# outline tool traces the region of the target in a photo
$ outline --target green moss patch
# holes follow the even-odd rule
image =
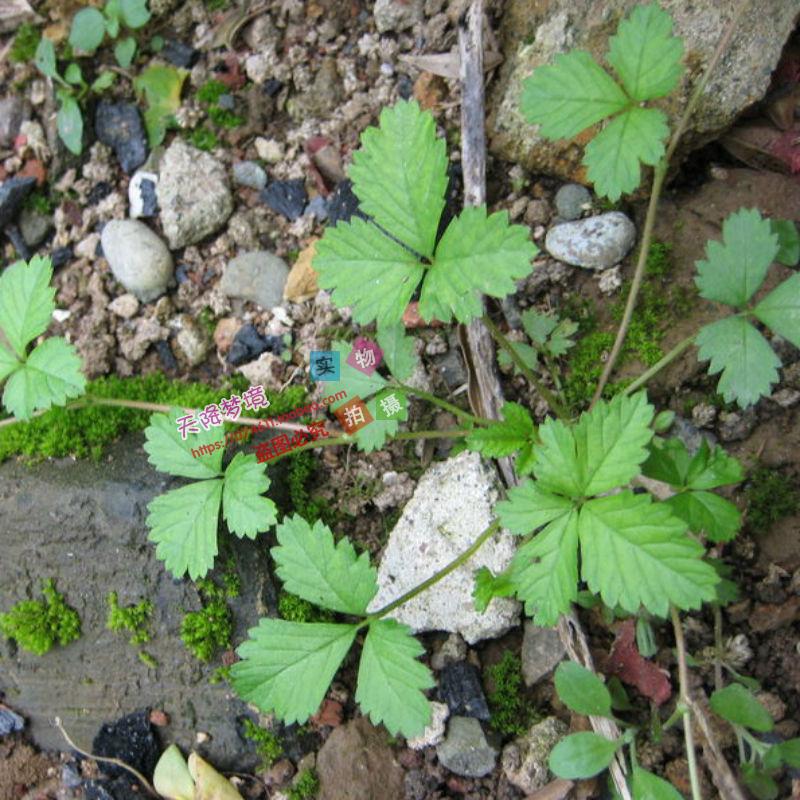
[[[284,749],[278,736],[274,733],[259,726],[249,718],[244,718],[242,732],[245,738],[254,743],[256,751],[261,760],[260,771],[269,769],[272,765],[282,754]]]
[[[800,492],[793,481],[776,469],[761,465],[754,469],[750,476],[745,493],[747,504],[747,527],[756,534],[767,533],[777,521],[800,511]]]
[[[0,633],[9,638],[15,640],[20,647],[36,655],[44,655],[57,643],[64,646],[79,638],[81,633],[81,622],[77,611],[66,603],[64,596],[57,591],[53,580],[49,579],[44,582],[42,592],[44,600],[28,600],[17,603],[8,613],[0,614]]]
[[[494,688],[487,697],[491,715],[490,723],[494,729],[505,736],[520,736],[527,732],[534,718],[534,710],[524,695],[524,685],[520,657],[507,650],[500,662],[486,669],[487,677]]]
[[[150,640],[149,624],[153,611],[153,604],[148,600],[143,600],[137,604],[121,607],[118,602],[118,596],[116,592],[110,592],[107,597],[109,611],[106,624],[108,629],[115,631],[127,631],[130,635],[129,642],[134,645],[146,643]]]

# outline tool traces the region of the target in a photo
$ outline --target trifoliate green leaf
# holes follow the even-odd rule
[[[94,8],[83,8],[77,12],[73,18],[69,36],[69,43],[74,49],[88,53],[93,53],[102,42],[105,35],[105,21],[101,12]]]
[[[603,681],[592,671],[573,661],[566,661],[559,664],[555,672],[554,681],[559,698],[568,708],[577,713],[588,716],[601,716],[608,717],[612,716],[612,708],[611,696]]]
[[[175,578],[180,578],[187,573],[192,580],[204,577],[213,566],[217,550],[217,531],[223,484],[222,480],[216,479],[196,482],[167,492],[154,498],[148,505],[147,525],[150,529],[149,539],[157,544],[156,555]]]
[[[572,137],[599,121],[624,109],[630,104],[630,100],[619,86],[593,59],[587,52],[575,50],[565,54],[556,55],[555,64],[537,68],[531,76],[524,81],[521,102],[522,113],[530,123],[539,123],[541,135],[550,139],[567,138]]]
[[[376,370],[369,375],[347,363],[347,359],[352,349],[352,345],[342,341],[334,341],[331,346],[331,350],[339,353],[340,371],[340,379],[336,381],[325,381],[325,388],[328,395],[334,395],[343,391],[347,393],[344,398],[331,404],[330,408],[333,412],[356,396],[366,400],[387,387],[387,382]]]
[[[507,597],[515,594],[515,588],[508,572],[503,572],[495,575],[486,567],[482,567],[474,572],[474,586],[472,594],[475,608],[480,614],[484,612],[494,597]]]
[[[683,71],[681,60],[683,53],[682,40],[672,35],[672,18],[654,2],[649,5],[635,7],[629,16],[620,23],[616,33],[609,41],[608,63],[613,67],[628,93],[634,100],[639,101],[664,97],[676,88]]]
[[[558,319],[554,316],[538,312],[534,309],[529,309],[521,314],[521,320],[523,328],[529,337],[539,346],[543,346],[558,324]]]
[[[649,495],[636,495],[628,490],[619,494],[590,500],[581,509],[578,524],[582,557],[582,577],[594,593],[599,593],[606,605],[612,608],[618,605],[630,613],[636,613],[641,605],[654,614],[665,617],[671,603],[682,609],[698,608],[702,602],[714,600],[714,587],[719,579],[714,569],[700,559],[704,548],[686,535],[686,524],[671,514],[669,507],[661,503],[653,503]]]
[[[217,477],[222,474],[221,466],[224,450],[221,446],[208,453],[200,453],[201,448],[207,445],[214,446],[223,436],[223,427],[211,427],[205,432],[197,422],[198,433],[188,433],[186,440],[182,439],[176,420],[187,415],[187,411],[174,406],[168,414],[159,413],[151,415],[149,425],[146,429],[144,449],[148,454],[148,460],[157,470],[176,476],[201,479]],[[193,456],[192,450],[198,453],[197,457]]]
[[[797,265],[800,260],[800,236],[796,224],[789,220],[774,220],[773,218],[770,222],[772,232],[778,236],[779,250],[774,259],[780,263],[792,267]]]
[[[734,504],[720,496],[707,491],[687,491],[672,496],[666,502],[673,514],[684,521],[694,533],[705,532],[710,540],[715,542],[730,541],[738,532],[741,522],[741,514]]]
[[[390,619],[381,619],[371,623],[363,648],[359,669],[356,699],[364,713],[368,713],[373,724],[378,725],[382,723],[392,735],[402,734],[407,737],[419,736],[431,721],[431,706],[422,691],[436,685],[428,668],[417,660],[426,651],[412,635],[408,627]]]
[[[421,317],[429,321],[435,318],[448,323],[454,316],[459,322],[467,323],[482,313],[481,293],[500,298],[516,291],[515,280],[525,277],[531,272],[533,258],[539,250],[530,240],[529,230],[524,226],[510,225],[506,211],[497,212],[487,216],[486,206],[466,207],[447,227],[437,247],[433,263],[426,273],[420,296],[419,311]]]
[[[620,741],[610,740],[603,736],[588,732],[583,732],[569,735],[560,741],[553,749],[550,754],[548,763],[551,771],[560,778],[569,779],[583,779],[591,777],[603,771],[612,761],[616,752],[620,745]]]
[[[615,201],[623,194],[633,192],[638,186],[641,179],[640,163],[655,166],[663,156],[665,151],[664,143],[669,134],[666,115],[659,109],[634,107],[615,117],[585,148],[584,164],[588,167],[587,177],[593,182],[596,193]]]
[[[418,362],[414,339],[410,336],[405,336],[405,328],[402,323],[398,322],[393,324],[379,326],[377,334],[377,341],[383,353],[383,357],[387,364],[392,375],[399,381],[405,381],[413,374]]]
[[[317,711],[334,676],[355,638],[358,626],[321,623],[297,623],[276,619],[261,619],[258,626],[249,631],[249,639],[236,649],[241,660],[231,666],[231,681],[237,693],[243,700],[253,703],[262,711],[276,713],[285,723],[304,722]]]
[[[4,380],[7,376],[19,368],[23,364],[13,354],[0,344],[0,381]]]
[[[497,503],[495,510],[503,526],[513,533],[525,535],[566,514],[572,507],[571,501],[564,497],[546,492],[538,483],[528,480],[508,491],[508,499]]]
[[[472,430],[467,438],[467,444],[470,449],[491,458],[499,458],[511,455],[531,442],[535,434],[535,427],[532,419],[528,411],[517,403],[508,402],[503,405],[501,411],[503,418],[503,422]]]
[[[571,510],[568,514],[559,517],[517,551],[511,565],[510,578],[519,599],[524,602],[526,614],[532,616],[536,624],[542,626],[552,626],[557,623],[559,615],[567,612],[577,597],[578,571],[578,513]]]
[[[709,241],[706,248],[706,259],[696,262],[698,273],[695,282],[703,298],[723,303],[736,308],[744,306],[762,284],[768,269],[779,250],[778,237],[773,233],[769,220],[762,218],[758,210],[742,208],[724,220],[722,242]]]
[[[361,135],[362,147],[354,153],[349,175],[353,182],[353,190],[360,202],[361,210],[374,218],[379,225],[408,247],[427,259],[432,256],[440,217],[445,203],[444,197],[447,184],[447,159],[445,141],[436,135],[434,118],[430,112],[423,112],[415,101],[399,101],[394,106],[384,108],[380,115],[379,127],[369,127]]]
[[[647,800],[683,800],[683,796],[669,783],[663,779],[634,765],[633,771],[632,784],[633,796],[638,799]]]
[[[760,732],[770,732],[774,726],[773,720],[766,708],[745,688],[738,683],[734,683],[713,693],[709,700],[712,710],[730,722]]]
[[[66,90],[58,87],[56,94],[59,101],[59,108],[56,118],[56,125],[59,136],[67,148],[74,154],[78,155],[82,152],[83,132],[83,120],[79,104],[75,98]]]
[[[324,608],[348,614],[359,615],[364,614],[369,603],[377,592],[376,571],[370,564],[369,556],[366,552],[358,556],[349,540],[345,536],[336,544],[330,529],[319,520],[312,526],[298,514],[284,519],[276,528],[278,544],[270,552],[277,565],[276,573],[283,582],[285,590]]]
[[[223,516],[231,532],[240,537],[246,536],[252,539],[275,524],[277,520],[277,508],[272,500],[261,495],[269,488],[270,482],[265,472],[265,465],[257,463],[255,455],[246,455],[240,452],[235,455],[225,471],[223,491]]]
[[[24,357],[27,345],[47,329],[55,306],[54,300],[55,288],[49,285],[53,274],[50,259],[34,256],[29,262],[19,261],[12,264],[5,269],[0,276],[0,325],[9,343],[18,356]]]
[[[588,496],[598,494],[626,484],[638,473],[640,465],[647,457],[647,445],[653,436],[651,426],[654,415],[654,408],[643,391],[630,396],[618,394],[610,402],[600,402],[593,410],[583,413],[573,429],[577,452],[580,475],[581,494]]]
[[[707,441],[703,439],[697,452],[690,462],[686,474],[686,484],[690,489],[704,490],[740,482],[744,476],[741,464],[738,460],[728,455],[722,447],[716,445],[712,450],[708,445]]]
[[[557,357],[564,355],[567,351],[575,345],[575,341],[572,338],[577,332],[579,328],[578,324],[569,319],[564,319],[559,321],[557,325],[550,335],[545,346],[550,354]]]
[[[317,243],[312,267],[317,271],[319,287],[332,290],[332,300],[339,307],[352,306],[353,320],[365,325],[377,319],[380,326],[399,322],[424,273],[424,269],[411,252],[384,234],[372,224],[354,216],[349,223],[342,222],[327,230],[324,237]]]
[[[24,364],[11,373],[7,381],[3,395],[3,404],[18,419],[27,419],[37,410],[47,409],[54,405],[64,405],[68,399],[77,397],[84,393],[86,384],[85,378],[81,372],[81,360],[73,346],[60,337],[48,339],[34,349]]]
[[[765,324],[773,331],[789,341],[797,347],[800,347],[800,274],[796,274],[782,283],[765,297],[755,308],[754,312],[758,319]]]
[[[756,402],[762,396],[769,394],[772,385],[778,381],[778,367],[782,366],[779,359],[763,336],[743,317],[731,316],[705,326],[698,332],[695,342],[699,348],[698,359],[711,361],[707,372],[712,375],[722,372],[717,389],[726,402],[736,402],[743,408]]]

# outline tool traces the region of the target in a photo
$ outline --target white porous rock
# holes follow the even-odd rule
[[[150,302],[165,292],[173,277],[174,266],[172,256],[163,241],[145,224],[135,220],[111,220],[105,224],[101,237],[103,253],[116,279],[141,302]]]
[[[421,750],[430,746],[436,746],[444,740],[446,722],[449,716],[449,707],[444,703],[434,701],[430,703],[432,712],[431,722],[419,736],[407,740],[408,747],[415,750]]]
[[[620,262],[628,253],[634,244],[636,236],[636,229],[632,221],[622,212],[613,211],[603,214],[571,222],[561,223],[550,228],[545,239],[545,246],[550,255],[560,261],[575,266],[598,270],[605,270]]]
[[[175,249],[196,243],[221,229],[233,211],[233,200],[229,185],[227,171],[223,164],[211,155],[188,145],[178,137],[165,152],[160,164],[160,173],[156,191],[162,225],[170,247]]]
[[[493,521],[492,509],[499,496],[494,474],[477,453],[463,452],[456,456],[429,468],[420,480],[412,497],[391,534],[378,571],[379,590],[368,609],[372,611],[384,606],[426,579],[471,546],[475,540]],[[410,626],[414,632],[437,630],[460,633],[469,644],[502,635],[516,625],[519,617],[519,604],[510,598],[493,598],[484,614],[476,612],[473,602],[474,571],[485,565],[496,574],[507,568],[515,551],[515,542],[511,535],[503,531],[486,541],[473,557],[441,581],[388,615]]]

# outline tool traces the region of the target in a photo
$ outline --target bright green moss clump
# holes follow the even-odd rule
[[[19,28],[9,54],[9,58],[12,62],[19,63],[25,63],[33,61],[41,36],[40,32],[35,26],[30,23],[23,23]]]
[[[272,765],[282,754],[284,749],[277,735],[274,733],[259,726],[250,719],[246,717],[243,722],[243,736],[254,743],[256,751],[262,762],[258,770],[264,770],[269,769]]]
[[[25,455],[35,460],[50,457],[73,456],[83,458],[89,456],[96,460],[100,460],[104,447],[127,432],[145,430],[152,412],[112,406],[91,405],[83,408],[67,409],[59,407],[31,420],[0,428],[0,462],[14,455]],[[162,373],[130,378],[104,377],[87,383],[87,397],[138,400],[196,408],[201,408],[235,392],[240,393],[249,387],[243,376],[236,376],[217,387],[198,382],[190,383],[168,379]],[[297,386],[288,388],[280,393],[264,390],[271,404],[267,413],[247,414],[259,417],[284,413],[302,404],[305,396],[305,388]]]
[[[306,600],[288,592],[281,590],[278,601],[278,613],[281,618],[288,621],[300,623],[317,622],[329,622],[334,620],[332,612],[318,608]]]
[[[231,613],[226,601],[230,597],[236,597],[239,592],[239,581],[229,576],[230,570],[223,578],[223,587],[218,586],[212,579],[202,579],[196,582],[204,607],[199,611],[187,613],[182,622],[180,636],[185,645],[195,657],[204,662],[210,661],[218,650],[226,650],[232,647],[233,623]]]
[[[309,800],[317,795],[320,787],[319,780],[315,772],[310,769],[305,769],[298,777],[295,781],[293,786],[289,789],[287,796],[289,800]]]
[[[107,597],[109,610],[106,627],[113,631],[126,631],[131,634],[129,641],[132,644],[142,644],[148,642],[151,637],[148,629],[153,610],[153,604],[148,600],[143,600],[137,604],[124,607],[119,606],[117,592],[110,592]]]
[[[533,719],[533,710],[523,694],[523,680],[520,657],[506,650],[501,661],[487,669],[488,676],[495,688],[487,697],[491,713],[491,724],[494,729],[505,736],[522,736],[528,729]]]
[[[57,592],[53,579],[44,582],[42,592],[45,601],[29,600],[18,602],[8,613],[0,614],[0,633],[9,638],[15,640],[20,647],[36,655],[44,655],[57,643],[64,646],[80,637],[81,631],[80,617],[75,609],[66,604],[64,596]]]

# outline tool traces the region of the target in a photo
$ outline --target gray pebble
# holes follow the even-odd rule
[[[587,206],[591,206],[591,194],[585,187],[579,184],[571,183],[563,186],[558,190],[555,196],[555,203],[558,214],[563,220],[569,221],[578,219]]]
[[[42,243],[54,226],[52,216],[42,214],[32,209],[27,208],[23,208],[19,215],[18,223],[21,234],[26,245],[31,248],[35,248]]]
[[[111,220],[104,226],[101,238],[103,252],[116,279],[142,302],[149,302],[164,293],[173,278],[173,262],[171,254],[162,240],[143,223],[133,220]]]
[[[20,130],[21,124],[28,115],[26,107],[26,103],[22,97],[18,95],[14,95],[0,99],[0,147],[10,147],[13,143]]]
[[[571,222],[567,222],[554,226],[548,231],[545,242],[546,250],[557,260],[576,266],[599,270],[610,268],[621,261],[632,248],[636,237],[636,228],[629,218],[623,213],[615,211]]]
[[[241,254],[230,261],[225,270],[220,285],[222,292],[229,297],[238,298],[254,302],[263,308],[268,309],[281,304],[285,285],[289,270],[284,260],[267,251],[254,251]]]
[[[158,212],[158,207],[156,189],[159,178],[156,174],[140,170],[136,172],[129,183],[128,194],[130,206],[129,216],[134,219],[145,217],[155,217]]]
[[[457,716],[450,719],[446,738],[436,749],[440,764],[456,774],[468,777],[482,777],[492,771],[497,759],[497,752],[488,744],[479,721],[472,717],[463,717]]]
[[[248,187],[260,191],[265,188],[267,181],[267,176],[265,171],[258,163],[251,161],[240,161],[233,164],[233,177],[236,184]]]

